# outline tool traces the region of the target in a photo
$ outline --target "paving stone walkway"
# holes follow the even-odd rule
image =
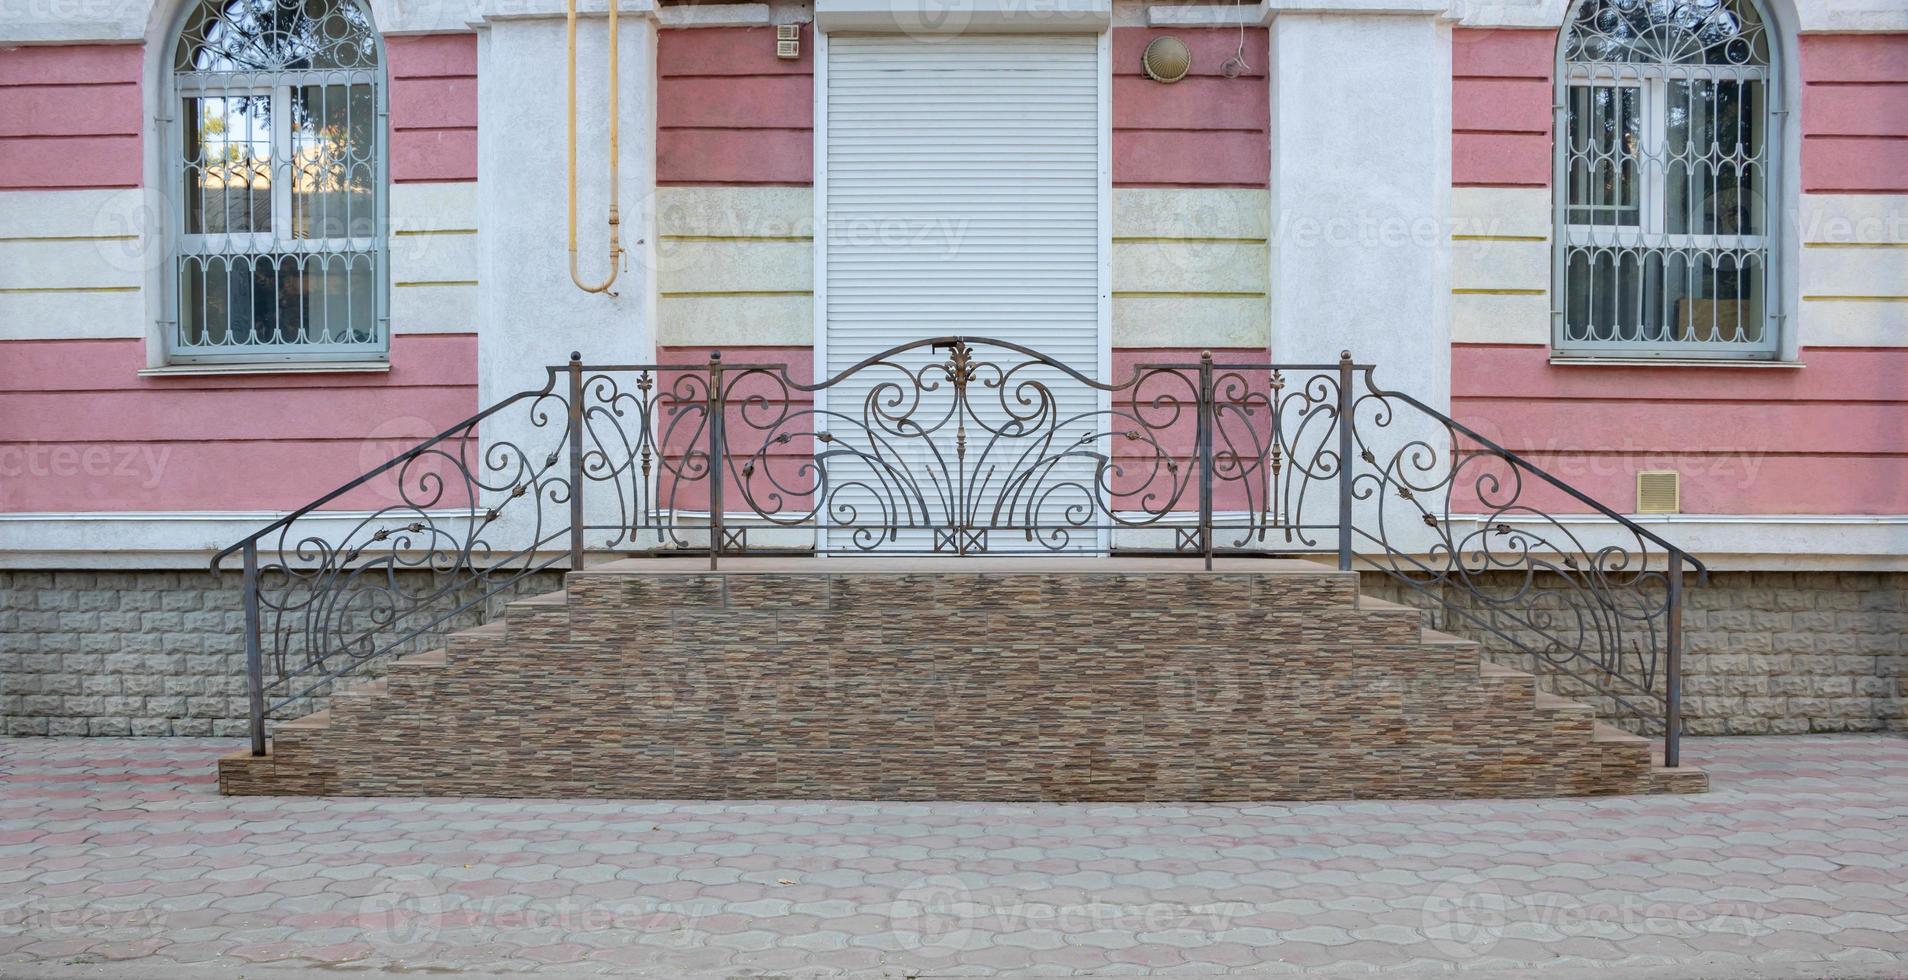
[[[16,739],[0,745],[0,977],[136,969],[182,976],[338,971],[636,973],[657,976],[875,976],[1385,972],[1418,975],[1642,970],[1651,975],[1908,975],[1908,739],[1852,736],[1690,741],[1685,753],[1712,774],[1707,796],[1509,802],[1097,806],[817,803],[774,804],[227,798],[217,796],[212,761],[237,746],[229,740]]]

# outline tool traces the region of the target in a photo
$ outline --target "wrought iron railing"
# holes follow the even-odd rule
[[[241,555],[253,752],[265,752],[265,725],[398,652],[416,647],[542,572],[581,568],[588,554],[705,555],[713,569],[727,556],[770,553],[1162,553],[1204,560],[1227,554],[1335,555],[1339,569],[1372,568],[1430,601],[1470,633],[1597,693],[1640,730],[1663,736],[1667,765],[1678,765],[1683,574],[1703,566],[1670,543],[1409,395],[1377,388],[1371,365],[1238,363],[1213,357],[1140,364],[1106,382],[1028,348],[1000,341],[950,336],[899,346],[818,382],[799,379],[785,363],[701,362],[550,366],[543,386],[515,394],[232,545],[212,565]]]

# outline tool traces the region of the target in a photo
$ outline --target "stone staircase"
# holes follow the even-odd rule
[[[220,761],[221,788],[227,794],[449,795],[698,799],[853,799],[1022,801],[1273,800],[1528,797],[1704,791],[1702,770],[1661,768],[1658,744],[1598,722],[1589,707],[1537,691],[1532,675],[1486,662],[1473,642],[1424,629],[1417,610],[1359,594],[1357,576],[1298,561],[1223,559],[1211,573],[1181,559],[732,559],[717,573],[696,559],[628,559],[569,574],[564,592],[509,603],[502,620],[451,635],[443,649],[397,660],[385,677],[336,690],[328,710],[276,726],[268,755],[235,754]]]

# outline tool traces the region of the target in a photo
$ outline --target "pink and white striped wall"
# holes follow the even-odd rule
[[[298,505],[420,437],[476,410],[476,36],[462,33],[390,37],[393,363],[385,374],[148,375],[148,228],[137,220],[139,189],[147,183],[140,46],[87,44],[0,50],[0,513],[271,510]],[[1908,34],[1806,35],[1800,40],[1800,337],[1804,367],[1576,367],[1549,362],[1550,110],[1555,30],[1453,31],[1453,407],[1462,419],[1623,509],[1639,468],[1682,470],[1685,512],[1727,515],[1890,515],[1908,510],[1908,188]],[[777,359],[812,371],[813,35],[805,30],[801,61],[774,59],[772,28],[663,29],[658,47],[659,344],[665,358]],[[1247,74],[1227,79],[1217,71],[1239,40],[1235,29],[1173,29],[1194,46],[1195,76],[1168,87],[1142,77],[1138,53],[1159,30],[1123,27],[1113,31],[1115,365],[1209,349],[1264,352],[1270,232],[1266,32],[1247,31]]]
[[[456,311],[474,310],[476,281],[468,239],[476,233],[475,196],[458,189],[476,181],[476,52],[474,34],[387,37],[391,129],[393,332],[388,372],[147,375],[149,320],[144,292],[158,285],[156,223],[142,220],[137,188],[145,183],[141,82],[145,51],[139,45],[71,45],[0,50],[0,513],[36,513],[282,510],[296,507],[477,410],[475,322]],[[386,502],[371,490],[338,504],[347,508]]]
[[[1647,366],[1565,366],[1549,362],[1551,109],[1556,32],[1549,30],[1458,30],[1454,32],[1453,124],[1455,193],[1453,407],[1457,417],[1618,509],[1629,509],[1638,469],[1680,470],[1684,512],[1723,515],[1889,515],[1908,513],[1908,325],[1908,35],[1805,35],[1801,39],[1803,212],[1798,218],[1802,263],[1799,335],[1805,367]]]

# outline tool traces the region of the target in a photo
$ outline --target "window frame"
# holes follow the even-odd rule
[[[1789,37],[1769,6],[1759,0],[1740,0],[1759,17],[1768,53],[1768,63],[1750,66],[1706,64],[1642,64],[1635,62],[1569,60],[1569,30],[1586,0],[1570,0],[1557,39],[1553,82],[1552,295],[1550,350],[1554,358],[1587,360],[1778,361],[1793,354],[1789,333],[1790,251],[1787,213],[1792,197],[1787,74],[1791,57]],[[1762,270],[1761,339],[1756,341],[1572,340],[1569,335],[1571,249],[1581,247],[1640,250],[1655,249],[1670,254],[1755,255]],[[1755,81],[1763,85],[1762,228],[1761,235],[1673,234],[1668,231],[1670,180],[1655,164],[1664,158],[1670,137],[1668,110],[1676,82]],[[1573,88],[1628,87],[1638,88],[1642,122],[1637,167],[1639,223],[1633,226],[1580,224],[1571,222],[1571,149],[1570,108]]]
[[[160,160],[164,205],[165,260],[161,269],[163,300],[159,326],[166,365],[236,365],[388,363],[391,337],[389,85],[387,47],[368,6],[360,0],[328,0],[329,4],[354,6],[369,27],[377,57],[376,67],[194,73],[179,71],[175,60],[182,35],[192,15],[204,6],[204,0],[189,0],[179,9],[158,53],[161,82],[159,121],[164,128]],[[369,256],[373,279],[372,340],[362,343],[274,343],[243,345],[192,345],[184,344],[182,266],[188,256],[216,254],[259,259],[304,255],[345,255],[348,268],[356,255]],[[366,84],[348,76],[369,76],[372,117],[373,230],[370,235],[300,239],[287,236],[293,220],[293,182],[285,173],[294,165],[291,103],[298,88]],[[271,232],[187,234],[186,156],[187,99],[253,97],[261,94],[270,97]],[[211,247],[214,241],[231,247]]]

